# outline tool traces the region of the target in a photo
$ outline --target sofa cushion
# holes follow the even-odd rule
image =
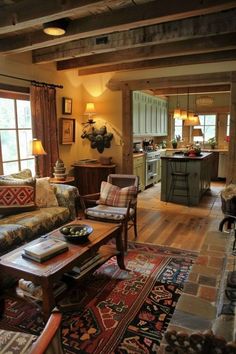
[[[44,207],[49,207],[58,206],[58,202],[56,197],[55,190],[54,186],[50,184],[50,177],[46,177],[42,178],[37,178],[36,181],[36,205],[41,208]]]
[[[44,234],[56,228],[70,220],[70,213],[68,208],[62,207],[53,207],[49,208],[42,208],[29,212],[24,212],[19,214],[11,215],[4,217],[1,221],[1,225],[12,224],[18,224],[28,228],[32,231],[32,239]]]
[[[10,178],[23,179],[27,179],[32,177],[32,174],[30,169],[25,169],[16,173],[13,173],[9,175],[5,175],[2,177],[6,178]]]
[[[133,204],[136,200],[137,190],[136,186],[132,186],[121,188],[117,186],[113,185],[108,182],[102,181],[101,186],[99,204],[100,204],[117,207],[127,207],[128,205],[129,200],[131,200]]]
[[[0,179],[0,214],[4,215],[7,214],[15,213],[32,210],[36,208],[35,201],[35,179],[29,178],[31,179],[26,179],[22,180],[18,179]]]
[[[19,224],[8,224],[2,225],[1,223],[0,232],[0,255],[4,249],[4,254],[6,249],[7,250],[9,251],[20,245],[28,240],[32,239],[32,230],[27,227],[24,226]]]

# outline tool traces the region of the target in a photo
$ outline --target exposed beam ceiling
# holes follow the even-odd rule
[[[172,0],[171,3],[164,0],[61,0],[48,1],[27,0],[1,0],[0,5],[0,55],[32,51],[32,61],[36,64],[42,64],[46,62],[56,62],[58,70],[66,70],[78,67],[78,75],[87,75],[110,71],[132,70],[173,66],[236,60],[236,1],[218,0],[182,0],[180,5],[179,0]],[[58,37],[50,37],[43,33],[43,23],[62,18],[69,18],[69,24],[65,35]]]

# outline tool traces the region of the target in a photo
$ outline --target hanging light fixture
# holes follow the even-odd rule
[[[43,24],[43,32],[48,35],[53,36],[60,36],[65,34],[68,24],[69,20],[66,18],[62,19],[59,19],[54,21],[48,22]]]
[[[196,105],[201,106],[212,106],[214,102],[214,101],[213,97],[207,96],[201,96],[197,98],[196,101]]]
[[[193,126],[200,125],[200,122],[199,117],[192,112],[189,111],[189,90],[188,88],[187,101],[187,118],[184,123],[185,126]]]
[[[196,128],[198,129],[193,129],[192,132],[192,136],[195,137],[202,137],[203,135],[202,129]]]
[[[174,111],[173,118],[176,119],[181,119],[181,111],[179,106],[179,102],[178,89],[177,90],[177,102],[176,107]]]

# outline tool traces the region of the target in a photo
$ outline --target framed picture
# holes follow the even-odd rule
[[[75,119],[71,118],[61,118],[60,121],[60,143],[63,144],[71,144],[75,142]]]
[[[72,100],[71,98],[63,97],[62,100],[62,113],[65,114],[72,114]]]

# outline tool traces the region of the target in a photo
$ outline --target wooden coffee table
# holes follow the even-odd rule
[[[69,224],[86,224],[92,226],[94,230],[89,237],[89,241],[83,244],[68,243],[69,250],[42,263],[38,263],[34,261],[24,259],[22,255],[25,245],[1,257],[0,264],[0,271],[13,276],[18,279],[23,278],[41,286],[42,288],[42,309],[45,320],[47,320],[52,310],[56,304],[56,300],[53,293],[53,283],[61,279],[62,275],[66,272],[71,270],[75,266],[79,266],[89,258],[94,256],[99,253],[101,257],[85,271],[81,273],[81,278],[90,273],[113,256],[116,255],[118,264],[121,269],[125,269],[124,258],[124,252],[122,238],[122,230],[120,225],[108,223],[104,223],[88,220],[77,220]],[[65,241],[64,236],[60,233],[59,228],[27,244],[28,245],[37,243],[46,238],[55,238]],[[112,238],[115,238],[115,246],[103,247]]]

